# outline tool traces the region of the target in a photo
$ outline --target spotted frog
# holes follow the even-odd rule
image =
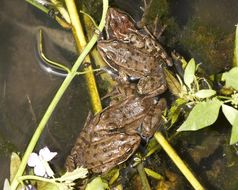
[[[166,108],[166,102],[163,98],[158,101],[153,98],[132,95],[114,104],[109,106],[94,116],[89,116],[71,152],[66,161],[66,170],[71,171],[79,166],[83,166],[95,173],[105,172],[125,161],[136,151],[141,141],[141,138],[150,138],[163,122],[161,115],[163,110]]]
[[[133,20],[125,13],[111,7],[108,12],[106,26],[107,40],[99,40],[97,46],[99,52],[105,61],[114,71],[118,72],[120,81],[128,82],[128,80],[138,80],[137,88],[138,94],[150,95],[154,96],[163,93],[167,88],[165,77],[163,71],[163,65],[172,65],[171,58],[167,54],[160,44],[148,34],[145,34],[137,30]]]

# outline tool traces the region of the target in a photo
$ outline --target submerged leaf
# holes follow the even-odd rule
[[[222,80],[225,80],[225,86],[227,87],[231,87],[235,89],[236,90],[238,90],[238,79],[237,81],[238,75],[238,67],[235,67],[230,70],[230,71],[223,73],[222,78]]]
[[[225,116],[229,122],[232,126],[232,130],[231,135],[230,144],[233,144],[237,142],[238,140],[238,110],[230,106],[223,104],[222,106],[222,110]]]
[[[11,183],[16,174],[20,165],[21,161],[21,160],[18,154],[14,152],[11,154],[10,172],[10,181]]]
[[[182,125],[177,131],[188,131],[192,130],[192,131],[201,129],[211,125],[212,124],[216,121],[218,116],[221,103],[218,99],[214,99],[204,102],[200,102],[196,105],[194,107],[186,120]]]
[[[195,64],[195,60],[193,59],[191,59],[187,65],[184,72],[184,81],[186,85],[190,88],[191,88],[191,85],[194,80],[195,76],[195,67],[196,69]]]
[[[87,183],[86,190],[104,190],[109,189],[109,188],[108,184],[102,181],[101,177],[98,177],[94,179],[88,184]]]
[[[208,98],[215,95],[216,93],[216,91],[211,89],[202,89],[204,90],[200,90],[197,92],[195,94],[196,97],[199,98],[203,99],[204,98]]]

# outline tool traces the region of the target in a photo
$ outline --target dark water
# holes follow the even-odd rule
[[[43,28],[46,39],[45,47],[47,56],[55,60],[71,65],[77,57],[74,48],[73,40],[70,31],[64,31],[51,19],[22,0],[16,0],[12,1],[2,0],[0,10],[0,114],[0,184],[3,183],[4,178],[8,177],[9,167],[9,157],[12,151],[23,153],[36,127],[55,93],[64,79],[50,75],[40,68],[35,53],[36,37],[39,32],[39,28]],[[170,0],[162,19],[169,21],[168,26],[161,40],[169,50],[175,49],[187,58],[195,57],[196,61],[202,63],[207,72],[218,72],[231,65],[235,25],[238,21],[238,0]],[[230,129],[228,123],[221,119],[209,130],[203,130],[196,133],[182,133],[177,142],[173,144],[178,152],[192,169],[200,181],[209,189],[221,190],[226,189],[233,190],[237,189],[237,171],[238,163],[234,148],[228,145]],[[79,77],[73,81],[51,118],[38,143],[37,149],[48,146],[59,154],[55,161],[58,168],[62,167],[63,162],[84,122],[90,106],[83,78]],[[138,21],[144,13],[139,6],[143,6],[143,2],[138,0],[113,0],[112,4],[128,12]],[[181,175],[175,168],[172,163],[168,161],[169,168]],[[156,9],[151,12],[152,16],[158,14]],[[154,0],[155,5],[164,1]],[[191,187],[187,186],[181,189],[188,189]],[[163,158],[168,159],[165,154]]]
[[[3,184],[4,178],[8,177],[9,167],[9,157],[12,151],[23,153],[32,135],[50,102],[63,80],[62,78],[51,76],[41,69],[38,63],[39,61],[35,54],[36,38],[39,33],[39,29],[43,27],[45,40],[45,47],[46,55],[50,58],[66,64],[72,64],[77,57],[74,48],[74,42],[70,31],[63,31],[53,20],[22,0],[13,0],[15,1],[2,0],[0,10],[0,106],[0,184]],[[69,153],[71,147],[84,121],[90,107],[85,85],[83,77],[78,77],[73,82],[63,97],[43,133],[37,146],[37,150],[47,145],[51,149],[58,152],[59,156],[56,159],[57,165],[62,167],[63,162],[65,155]]]

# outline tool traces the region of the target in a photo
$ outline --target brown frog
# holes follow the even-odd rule
[[[128,78],[132,80],[138,79],[137,90],[139,94],[150,95],[154,96],[158,94],[162,94],[167,88],[167,84],[165,78],[162,66],[158,64],[155,57],[151,56],[143,49],[137,49],[132,47],[132,46],[125,43],[121,43],[116,40],[108,40],[98,44],[99,49],[100,47],[101,54],[106,62],[107,62],[109,66],[118,71],[119,75],[120,82],[128,82]]]
[[[120,10],[113,8],[109,8],[107,14],[105,30],[107,35],[107,40],[112,39],[116,39],[121,40],[125,42],[129,42],[133,47],[141,49],[143,48],[146,50],[152,55],[156,57],[169,66],[173,66],[172,60],[167,54],[165,50],[163,48],[157,41],[154,36],[147,32],[149,31],[141,29],[140,31],[136,28],[135,23],[135,21],[126,13]],[[103,42],[104,41],[99,41],[99,43]]]
[[[96,173],[105,172],[125,161],[135,152],[139,145],[142,137],[145,138],[150,138],[162,123],[163,121],[161,116],[162,112],[166,107],[166,101],[163,99],[157,101],[153,98],[144,97],[132,95],[108,107],[93,117],[88,117],[87,121],[76,142],[76,143],[66,161],[66,170],[71,171],[77,167],[83,166]]]
[[[148,35],[143,34],[137,30],[133,21],[127,14],[117,10],[117,9],[110,8],[108,12],[107,18],[106,31],[108,40],[99,40],[97,46],[98,50],[105,61],[110,67],[119,73],[119,80],[126,82],[130,79],[138,79],[139,81],[137,85],[139,89],[137,89],[140,94],[152,95],[153,96],[163,93],[167,88],[166,82],[163,71],[162,67],[163,63],[170,65],[173,63],[165,51],[159,43]]]

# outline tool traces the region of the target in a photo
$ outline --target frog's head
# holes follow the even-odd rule
[[[127,14],[126,13],[115,8],[109,8],[108,11],[106,21],[106,27],[105,25],[107,35],[107,39],[117,38],[118,39],[123,39],[126,34],[128,34],[129,30],[136,30],[134,22],[134,20]]]
[[[115,40],[99,40],[97,44],[97,48],[100,54],[106,63],[113,68],[117,70],[118,70],[117,67],[122,64],[126,62],[130,53],[127,47],[123,47],[126,45],[120,41],[113,39]]]

